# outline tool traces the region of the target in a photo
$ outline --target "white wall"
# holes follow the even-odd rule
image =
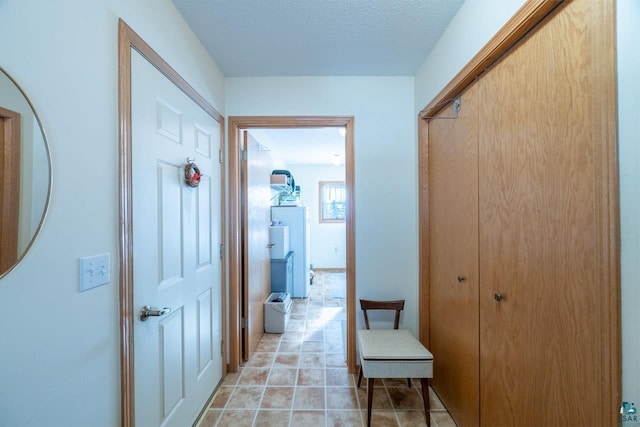
[[[310,242],[311,264],[316,268],[346,268],[346,228],[345,223],[319,223],[319,181],[345,181],[345,168],[344,164],[336,166],[332,165],[298,165],[292,164],[287,166],[295,178],[296,182],[301,188],[301,200],[303,205],[309,207],[310,231]]]
[[[639,142],[640,128],[640,80],[638,72],[640,68],[640,26],[640,2],[636,1],[617,1],[618,75],[619,152],[621,215],[621,261],[622,295],[623,401],[634,402],[637,408],[640,404],[640,312],[638,308],[640,304],[640,146]]]
[[[0,300],[2,304],[0,330],[0,425],[4,427],[41,426],[63,427],[115,426],[120,424],[119,316],[118,307],[118,210],[117,33],[118,17],[122,17],[223,114],[224,82],[219,70],[196,40],[169,0],[69,0],[52,2],[48,0],[2,0],[0,7],[0,65],[17,80],[30,98],[41,119],[49,140],[53,162],[53,190],[50,209],[40,236],[22,263],[0,282]],[[111,252],[111,283],[83,293],[78,292],[78,257]]]
[[[405,298],[407,303],[403,320],[405,327],[417,333],[417,173],[414,155],[416,138],[413,105],[414,78],[408,77],[302,77],[274,78],[228,78],[226,86],[226,111],[229,116],[274,115],[353,115],[355,119],[355,184],[356,236],[356,298]]]
[[[420,68],[415,79],[415,110],[416,114],[426,106],[501,28],[517,11],[526,2],[523,0],[466,0],[434,48]]]

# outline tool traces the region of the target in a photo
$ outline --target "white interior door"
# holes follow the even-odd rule
[[[220,145],[220,124],[196,104],[138,53],[132,51],[132,177],[134,310],[139,310],[146,305],[160,309],[167,307],[171,312],[142,321],[137,311],[134,327],[135,417],[137,426],[187,426],[193,423],[222,376],[221,335],[221,277],[219,249],[221,188],[218,152]],[[199,186],[193,188],[185,183],[184,173],[188,158],[193,158],[202,175]]]

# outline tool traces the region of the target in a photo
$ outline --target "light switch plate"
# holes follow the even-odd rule
[[[85,291],[110,282],[110,253],[86,257],[80,257],[80,292]]]

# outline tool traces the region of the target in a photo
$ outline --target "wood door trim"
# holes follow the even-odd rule
[[[545,16],[566,0],[528,0],[515,14],[461,70],[420,113],[420,117],[429,118],[434,116],[451,100],[459,94],[492,64],[504,54],[532,29],[540,23]]]
[[[121,19],[119,19],[118,46],[118,113],[119,135],[119,259],[120,266],[119,279],[120,345],[121,387],[121,426],[126,427],[133,427],[135,423],[134,362],[134,323],[135,309],[133,305],[132,190],[132,173],[131,154],[132,132],[131,107],[131,48],[137,51],[199,106],[220,124],[220,141],[221,159],[224,159],[224,117],[195,89]],[[222,338],[226,342],[226,320],[225,310],[226,304],[225,281],[226,273],[224,258],[221,262],[221,276]],[[225,237],[225,185],[223,168],[221,168],[221,239]],[[227,366],[223,362],[223,377]]]
[[[347,291],[346,300],[347,312],[346,317],[347,339],[346,347],[347,365],[350,372],[356,372],[355,341],[355,215],[354,116],[228,116],[229,223],[228,233],[229,251],[229,334],[228,339],[229,347],[228,372],[237,372],[241,363],[242,354],[241,347],[240,312],[242,277],[242,253],[240,228],[242,221],[240,205],[241,201],[240,172],[240,130],[253,128],[303,128],[341,126],[346,127],[345,144],[345,155],[347,198],[346,241],[346,275]]]
[[[601,407],[610,408],[611,412],[603,411],[601,425],[616,425],[618,413],[613,409],[619,408],[622,401],[622,355],[621,318],[620,223],[618,151],[617,147],[618,131],[616,64],[616,51],[610,47],[616,46],[616,9],[615,2],[599,2],[595,1],[593,15],[604,18],[596,20],[601,26],[594,29],[595,41],[591,48],[592,58],[603,58],[597,62],[599,68],[595,73],[599,76],[604,76],[601,83],[597,87],[599,103],[592,105],[592,132],[598,133],[603,143],[598,145],[600,151],[595,153],[596,167],[600,167],[600,188],[595,190],[597,194],[597,209],[602,216],[596,230],[598,236],[601,282],[607,288],[603,294],[606,298],[600,306],[603,311],[603,318],[609,322],[602,328],[600,337],[609,350],[602,353],[607,365],[602,380],[603,387],[606,391],[604,395],[610,399]],[[609,81],[608,76],[614,76]]]
[[[418,117],[418,157],[419,165],[418,188],[418,199],[419,219],[418,223],[419,253],[419,284],[418,295],[419,329],[418,333],[419,339],[423,345],[429,347],[430,337],[429,333],[430,325],[430,310],[425,309],[430,307],[430,290],[429,285],[430,281],[429,220],[429,165],[428,148],[429,122]]]
[[[19,205],[20,195],[20,140],[21,136],[20,129],[21,118],[20,113],[0,107],[0,124],[2,125],[0,139],[0,165],[2,165],[2,187],[0,193],[0,223],[0,276],[6,273],[15,265],[18,258]]]

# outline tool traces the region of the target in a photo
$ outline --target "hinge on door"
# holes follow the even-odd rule
[[[219,163],[221,164],[223,163],[223,159],[222,150],[219,150]]]
[[[221,261],[223,258],[223,248],[224,248],[223,244],[219,244],[220,254],[219,254]]]
[[[246,323],[246,319],[247,318],[243,317],[241,319],[241,328],[244,329],[247,327],[246,325],[247,321]]]
[[[221,356],[224,356],[224,340],[221,340],[220,348],[221,352]]]
[[[245,151],[241,151],[241,159],[244,161],[248,160],[247,159],[247,152]]]

